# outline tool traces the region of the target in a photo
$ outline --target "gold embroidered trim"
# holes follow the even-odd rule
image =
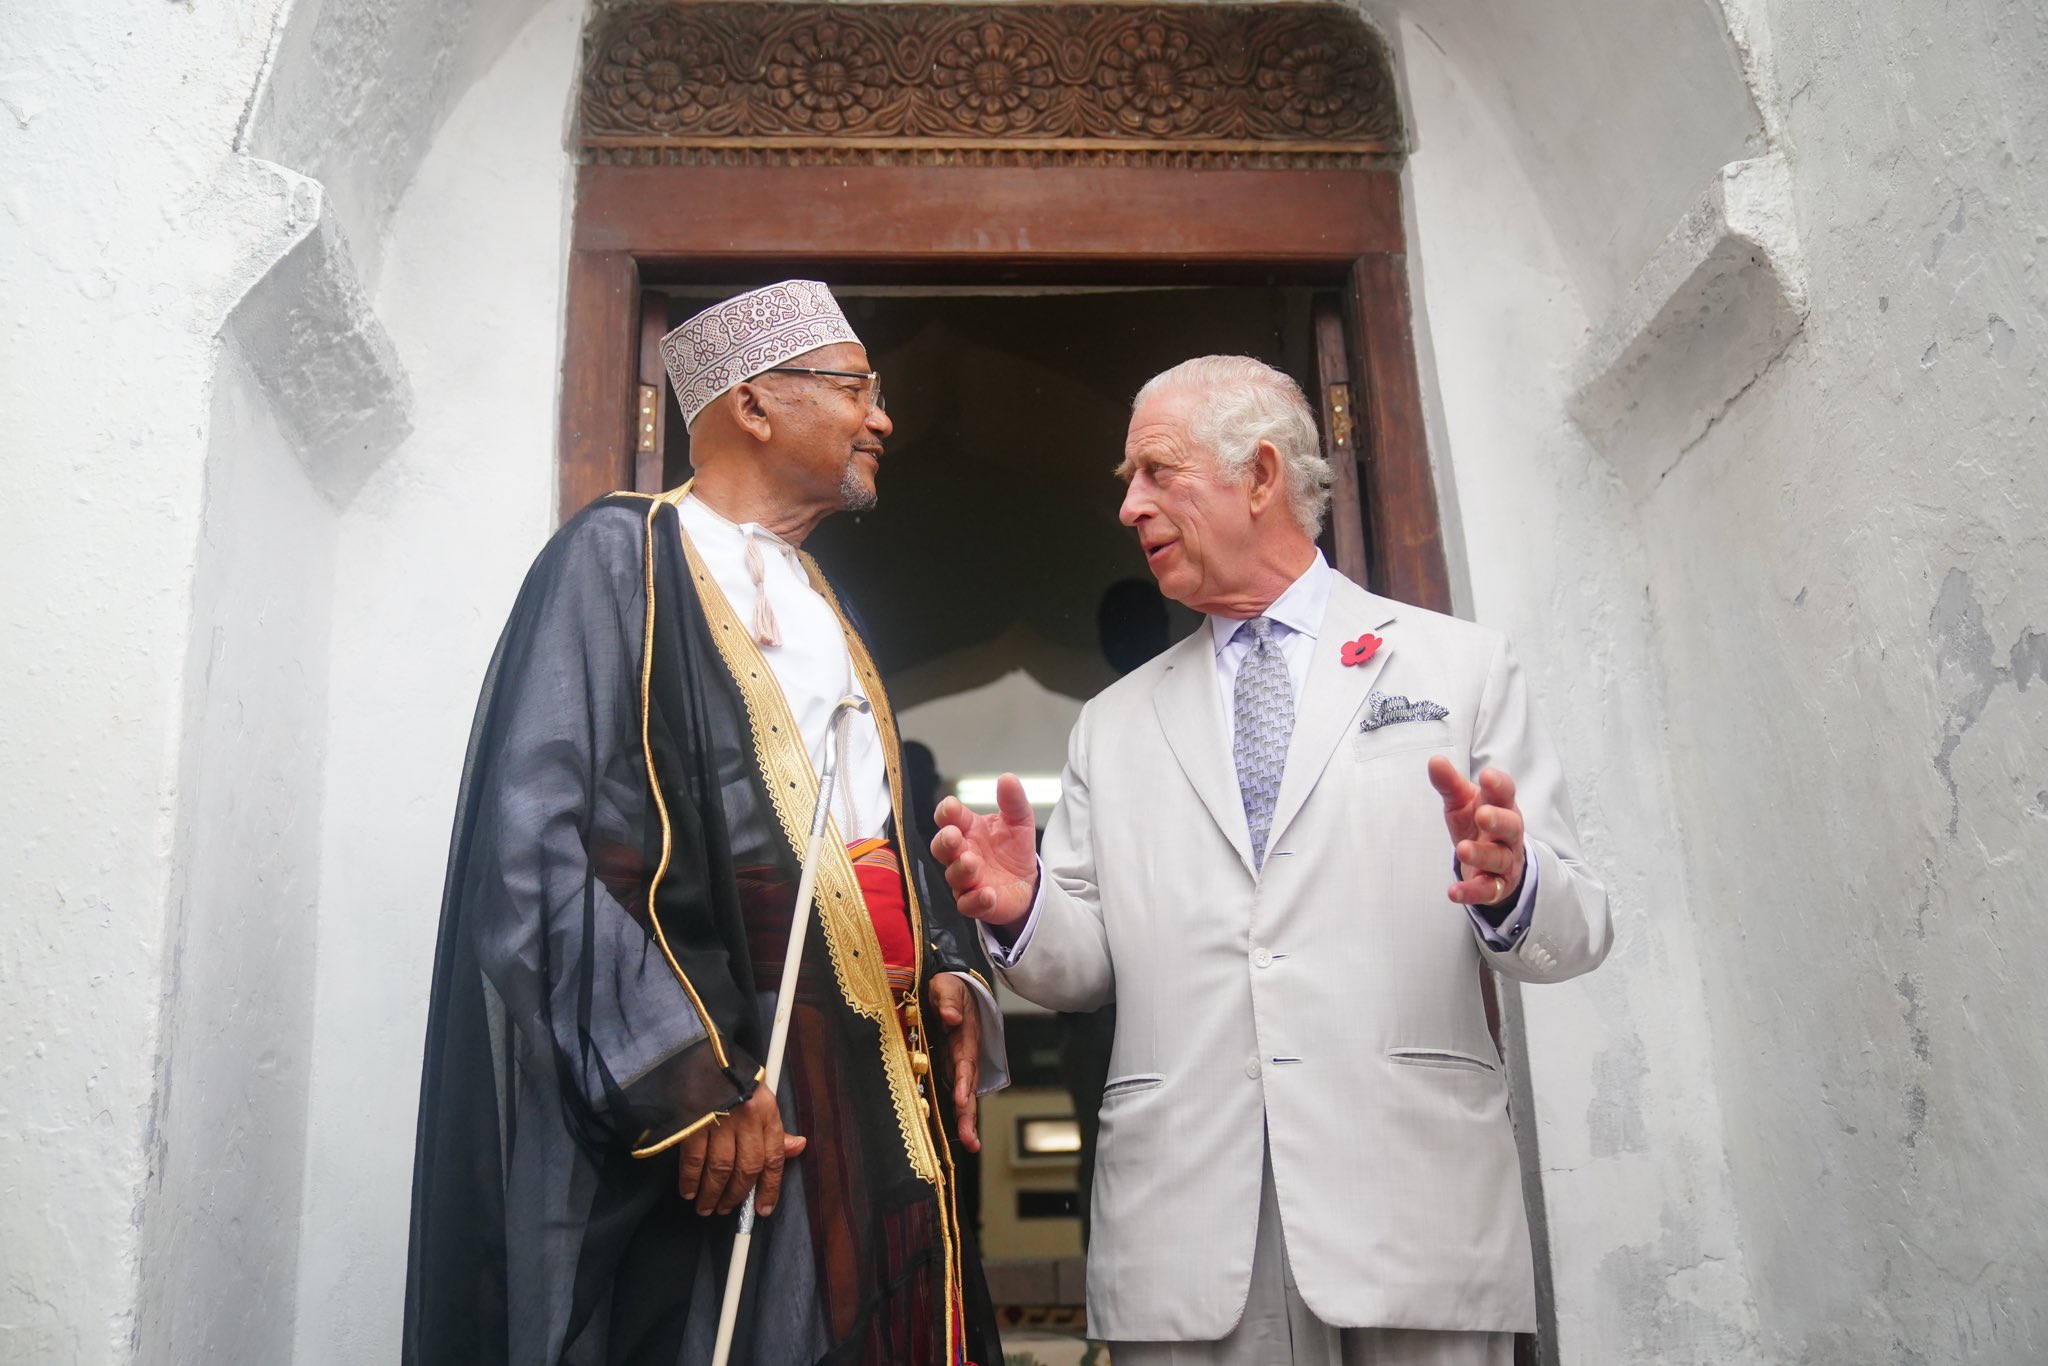
[[[929,1053],[928,1041],[924,1040],[921,995],[924,973],[923,918],[907,847],[909,826],[905,823],[899,736],[880,676],[860,634],[854,629],[840,602],[811,555],[798,551],[811,585],[830,605],[840,623],[857,674],[868,697],[881,738],[890,791],[892,816],[904,865],[903,878],[913,946],[916,953],[912,989],[902,1008],[913,1013],[919,1048]],[[930,1097],[919,1097],[918,1133],[933,1149],[943,1179],[935,1179],[947,1270],[946,1329],[949,1357],[958,1338],[955,1310],[963,1302],[964,1270],[958,1225],[956,1172],[937,1099],[936,1069]],[[885,1060],[892,1065],[898,1060],[909,1071],[908,1041],[891,1058],[885,1046]],[[910,1075],[910,1089],[914,1097],[918,1081]],[[908,1119],[899,1100],[899,1119]]]
[[[830,817],[818,880],[820,919],[838,988],[848,1006],[876,1023],[883,1069],[913,1172],[934,1187],[945,1262],[944,1330],[949,1347],[960,1338],[958,1310],[963,1301],[964,1267],[958,1228],[956,1177],[938,1105],[920,1095],[898,1009],[920,1010],[916,989],[905,1003],[894,1000],[877,940],[844,842]],[[818,780],[786,700],[763,655],[704,564],[678,518],[678,537],[715,642],[745,704],[766,786],[791,849],[801,859],[808,843],[809,808],[817,800]],[[810,582],[834,610],[881,736],[898,841],[904,839],[903,788],[894,718],[874,662],[812,557],[799,553]],[[907,868],[904,887],[916,959],[914,980],[921,983],[925,964],[922,908]],[[688,482],[654,500],[679,507],[692,485]],[[651,581],[652,516],[650,512],[649,571]]]
[[[640,694],[640,723],[642,748],[649,790],[653,799],[661,829],[661,857],[648,885],[647,900],[648,921],[664,959],[688,996],[704,1028],[721,1070],[730,1064],[715,1023],[666,940],[657,907],[658,890],[672,857],[672,833],[670,819],[656,771],[650,741],[651,681],[654,654],[655,584],[654,520],[660,504],[651,502],[644,523],[643,548],[645,612],[643,630]]]
[[[836,821],[830,818],[817,879],[819,917],[839,991],[850,1008],[876,1024],[882,1063],[912,1171],[936,1188],[944,1175],[924,1116],[879,945]],[[801,861],[808,844],[808,827],[820,784],[800,732],[770,666],[709,571],[679,519],[678,535],[715,643],[743,698],[770,799],[792,850]],[[893,800],[900,783],[891,747],[895,730],[871,662],[849,630],[848,645],[884,736]],[[659,499],[678,507],[692,485],[686,483]],[[912,896],[913,943],[922,948],[921,923]],[[814,564],[804,556],[814,587],[821,581]],[[836,612],[838,603],[823,589]]]
[[[631,1155],[636,1158],[647,1158],[661,1154],[707,1127],[714,1126],[731,1111],[713,1111],[659,1142],[655,1144],[633,1149]]]

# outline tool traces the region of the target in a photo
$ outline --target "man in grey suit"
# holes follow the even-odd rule
[[[1005,776],[994,815],[942,802],[933,849],[1012,987],[1055,1010],[1120,1009],[1102,1112],[1088,1276],[1090,1330],[1113,1341],[1117,1366],[1301,1363],[1323,1366],[1507,1366],[1513,1333],[1534,1328],[1533,1271],[1504,1079],[1483,1018],[1479,964],[1528,982],[1560,981],[1597,966],[1611,938],[1605,891],[1581,860],[1559,762],[1533,715],[1520,667],[1500,633],[1374,596],[1331,571],[1314,544],[1329,495],[1311,410],[1292,379],[1247,357],[1201,357],[1156,377],[1137,396],[1126,449],[1123,511],[1164,594],[1206,614],[1203,628],[1091,700],[1072,733],[1063,793],[1038,858],[1022,785]]]

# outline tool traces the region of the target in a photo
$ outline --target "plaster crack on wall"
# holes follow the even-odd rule
[[[1810,79],[1782,101],[1778,98],[1775,64],[1772,55],[1772,34],[1761,0],[1720,0],[1723,22],[1733,46],[1753,112],[1757,119],[1765,149],[1778,150],[1784,143],[1782,107],[1801,97],[1811,85]]]
[[[273,75],[289,21],[293,13],[296,0],[277,0],[272,16],[271,34],[266,47],[264,60],[255,80],[251,84],[238,122],[234,147],[237,152],[249,155],[251,128],[258,108]]]
[[[1762,379],[1767,370],[1759,370],[1732,395],[1722,409],[1711,416],[1697,435],[1685,443],[1671,463],[1658,477],[1658,487],[1679,464],[1683,457],[1705,441],[1723,420]]]
[[[1947,704],[1943,733],[1932,761],[1948,792],[1950,809],[1946,832],[1952,841],[1959,832],[1961,800],[1952,760],[1968,732],[1976,725],[1997,689],[2008,682],[2023,692],[2035,680],[2048,678],[2048,636],[2024,629],[2010,650],[2006,666],[1995,662],[1994,649],[1969,573],[1959,568],[1949,569],[1930,616],[1929,627],[1938,679],[1955,689]]]

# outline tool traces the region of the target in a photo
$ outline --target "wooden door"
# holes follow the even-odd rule
[[[640,299],[636,378],[634,397],[634,443],[631,491],[656,495],[664,490],[664,458],[667,421],[665,400],[669,383],[659,343],[669,329],[669,296],[657,290],[641,290]]]
[[[1370,587],[1364,507],[1357,453],[1353,378],[1356,368],[1346,336],[1341,305],[1334,295],[1318,296],[1312,310],[1313,343],[1319,382],[1319,416],[1325,457],[1331,469],[1329,542],[1336,570],[1361,585]]]

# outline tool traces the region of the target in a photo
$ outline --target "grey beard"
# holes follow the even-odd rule
[[[843,472],[840,488],[844,510],[854,512],[870,510],[878,504],[878,493],[862,481],[858,467],[858,456],[852,456],[849,460]]]

